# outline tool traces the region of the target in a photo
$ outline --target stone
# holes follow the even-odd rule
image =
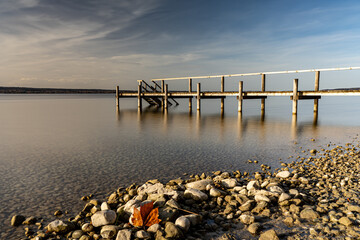
[[[81,240],[91,240],[91,237],[87,235],[83,235],[78,239]],[[94,237],[94,239],[95,239],[95,238]]]
[[[251,190],[255,190],[260,188],[260,185],[258,181],[256,180],[252,181],[251,181],[247,184],[246,189],[250,191]]]
[[[32,216],[27,218],[23,221],[23,223],[21,224],[28,225],[35,224],[36,220],[36,218]]]
[[[239,207],[239,210],[244,211],[242,212],[249,211],[252,209],[255,202],[254,200],[249,200],[247,201]]]
[[[115,223],[117,215],[116,215],[115,211],[111,210],[106,210],[104,211],[99,211],[95,213],[95,214],[91,216],[91,220],[92,224],[94,227],[98,227],[106,225],[110,225],[114,223]]]
[[[190,220],[186,217],[184,216],[180,216],[182,217],[177,218],[175,222],[175,225],[180,228],[183,232],[187,232],[189,229],[191,224]]]
[[[114,225],[106,225],[102,227],[100,233],[101,237],[106,239],[110,239],[116,236],[118,229],[118,227]]]
[[[183,237],[183,233],[182,232],[175,224],[171,222],[167,222],[165,225],[165,228],[166,238],[179,239],[181,239]]]
[[[291,199],[291,196],[289,194],[285,193],[281,193],[280,198],[279,196],[278,202],[281,202]]]
[[[271,202],[271,200],[267,197],[265,196],[260,194],[256,194],[254,198],[256,202],[264,201],[267,202]]]
[[[270,186],[269,189],[270,192],[273,193],[279,194],[279,195],[284,192],[284,190],[278,186]]]
[[[100,211],[110,210],[111,210],[111,209],[107,202],[103,202],[101,205],[100,209],[102,210]]]
[[[151,238],[151,237],[150,233],[147,232],[143,230],[140,230],[135,233],[135,237],[141,239],[146,239]]]
[[[275,230],[271,229],[271,230],[266,231],[260,235],[259,240],[279,240],[279,238],[276,233]]]
[[[221,180],[221,185],[227,188],[234,188],[238,183],[236,179],[232,178],[227,178],[229,179],[225,179]]]
[[[200,190],[206,190],[206,186],[209,184],[211,184],[214,182],[210,179],[203,179],[205,180],[201,180],[193,182],[188,183],[184,186],[189,189],[190,188]]]
[[[199,190],[190,188],[186,190],[185,189],[184,196],[187,198],[191,198],[195,200],[196,201],[204,201],[208,199],[208,198],[207,194],[206,194]]]
[[[255,235],[258,233],[261,227],[262,226],[258,223],[253,223],[249,225],[247,230],[252,234]]]
[[[264,201],[261,201],[256,203],[258,204],[250,211],[253,213],[259,214],[261,212],[265,209],[267,208],[268,204],[268,202]]]
[[[147,230],[147,232],[154,233],[155,233],[161,229],[161,228],[160,224],[154,224],[150,226]]]
[[[294,223],[294,219],[293,218],[289,216],[290,217],[286,217],[283,221],[287,226],[292,227]]]
[[[213,188],[210,189],[209,194],[211,197],[219,197],[223,195],[223,192],[218,189],[213,187]]]
[[[74,232],[73,230],[71,237],[74,239],[78,239],[83,235],[83,231],[81,230],[75,230]]]
[[[141,203],[141,201],[132,199],[133,200],[129,200],[124,206],[124,209],[123,209],[127,214],[131,215],[133,213],[133,209],[134,207],[138,207]]]
[[[182,217],[186,217],[190,222],[192,226],[195,226],[201,223],[202,221],[202,217],[200,215],[196,214],[187,214],[189,215],[185,215]]]
[[[352,221],[347,217],[342,217],[339,219],[339,223],[345,225],[345,226],[349,226],[352,225]]]
[[[248,225],[249,225],[253,223],[254,223],[255,219],[255,217],[247,214],[242,214],[239,218],[242,223]]]
[[[83,224],[81,228],[83,232],[91,232],[93,229],[94,228],[92,224],[90,223],[86,223],[84,224]]]
[[[179,213],[178,210],[170,207],[166,207],[162,208],[159,208],[159,218],[163,221],[174,221]]]
[[[304,219],[310,220],[314,220],[318,218],[320,218],[320,216],[317,212],[312,209],[308,208],[306,208],[300,212],[300,217]]]
[[[347,207],[347,210],[352,212],[356,212],[360,213],[360,206],[351,204],[350,203]]]
[[[25,220],[25,217],[21,215],[14,215],[11,219],[11,225],[16,227],[17,226],[21,225]]]
[[[282,172],[278,172],[276,175],[276,177],[281,178],[286,178],[290,177],[291,173],[288,171],[280,171]]]
[[[131,230],[127,229],[123,229],[119,231],[118,231],[117,235],[116,240],[131,240]]]
[[[48,224],[47,228],[49,232],[53,232],[60,233],[62,234],[67,233],[73,229],[74,227],[75,226],[71,223],[66,221],[64,223],[63,221],[58,219],[58,220],[53,221]]]
[[[180,208],[180,205],[173,199],[171,199],[167,201],[166,204],[167,206],[178,209]]]
[[[137,189],[138,196],[139,195],[144,194],[146,193],[147,195],[154,194],[163,194],[172,197],[176,195],[177,193],[176,191],[165,187],[162,183],[157,183],[153,184],[149,183],[145,183]]]

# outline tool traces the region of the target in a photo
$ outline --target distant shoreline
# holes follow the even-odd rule
[[[72,89],[52,88],[39,88],[19,87],[0,87],[0,94],[115,94],[115,90],[103,89]]]

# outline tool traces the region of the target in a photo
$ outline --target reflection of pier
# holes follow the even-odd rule
[[[143,80],[138,80],[138,91],[133,91],[119,90],[119,87],[116,88],[116,101],[118,107],[120,98],[138,98],[138,111],[142,112],[142,100],[147,101],[150,105],[160,107],[166,112],[169,105],[178,104],[176,98],[189,98],[189,111],[192,112],[192,98],[197,98],[197,111],[201,111],[201,100],[206,99],[221,99],[221,112],[223,116],[224,104],[224,98],[229,97],[236,97],[238,100],[238,112],[243,112],[243,100],[248,99],[261,99],[261,105],[262,119],[265,115],[265,99],[269,96],[289,96],[292,101],[292,113],[297,115],[298,103],[299,100],[314,100],[314,112],[318,112],[319,99],[323,96],[360,96],[360,90],[319,90],[320,71],[328,71],[347,70],[360,69],[360,67],[355,67],[351,68],[341,68],[319,69],[273,72],[236,74],[228,75],[205,76],[189,77],[154,79],[152,80],[153,86],[147,83]],[[265,91],[266,76],[274,74],[297,73],[305,73],[307,72],[315,72],[315,85],[313,91],[299,91],[298,86],[298,79],[293,79],[293,91]],[[239,81],[239,86],[238,91],[225,91],[225,77],[257,76],[255,75],[261,75],[261,91],[244,91],[244,86],[243,81]],[[192,79],[205,79],[208,78],[221,78],[221,87],[220,91],[201,91],[201,83],[197,83],[196,91],[193,91]],[[189,86],[187,91],[168,91],[168,84],[164,83],[171,80],[188,80]],[[161,81],[161,86],[156,82]]]

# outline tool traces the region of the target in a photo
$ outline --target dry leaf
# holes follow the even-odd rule
[[[143,226],[143,220],[139,210],[138,209],[134,207],[133,217],[131,218],[132,224],[133,226],[138,227],[139,227]]]
[[[134,211],[131,220],[133,226],[138,227],[146,226],[148,227],[152,225],[160,222],[158,208],[153,209],[153,202],[149,202],[140,207],[140,210],[134,207]]]
[[[159,216],[158,208],[156,208],[152,210],[147,217],[144,224],[145,226],[150,227],[151,225],[160,223],[161,220],[158,218]]]

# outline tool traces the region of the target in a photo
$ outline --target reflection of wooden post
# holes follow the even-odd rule
[[[168,108],[168,84],[165,85],[164,94],[165,94],[164,97],[164,107],[166,111]]]
[[[298,79],[294,79],[293,86],[293,101],[292,114],[297,114],[297,110],[298,98]]]
[[[142,100],[141,96],[142,88],[142,84],[140,80],[138,87],[138,109],[141,110],[142,106]]]
[[[221,92],[224,92],[225,83],[225,79],[223,75],[221,78]],[[221,98],[221,109],[224,109],[224,98]]]
[[[116,106],[119,107],[119,86],[116,86]]]
[[[319,91],[319,87],[320,75],[320,71],[316,71],[315,78],[315,91]],[[319,99],[314,99],[314,112],[318,112],[318,103]]]
[[[200,111],[201,105],[200,107],[201,102],[200,97],[201,86],[199,82],[197,85],[197,110]]]
[[[193,92],[192,91],[192,80],[193,79],[189,78],[189,93]],[[189,108],[191,111],[192,107],[192,97],[190,97],[189,100]]]
[[[262,74],[261,89],[262,92],[265,92],[265,83],[266,75],[264,74]],[[265,109],[265,99],[261,99],[261,111],[262,113]]]
[[[239,89],[238,104],[238,112],[242,112],[242,108],[243,96],[243,81],[239,81]]]

